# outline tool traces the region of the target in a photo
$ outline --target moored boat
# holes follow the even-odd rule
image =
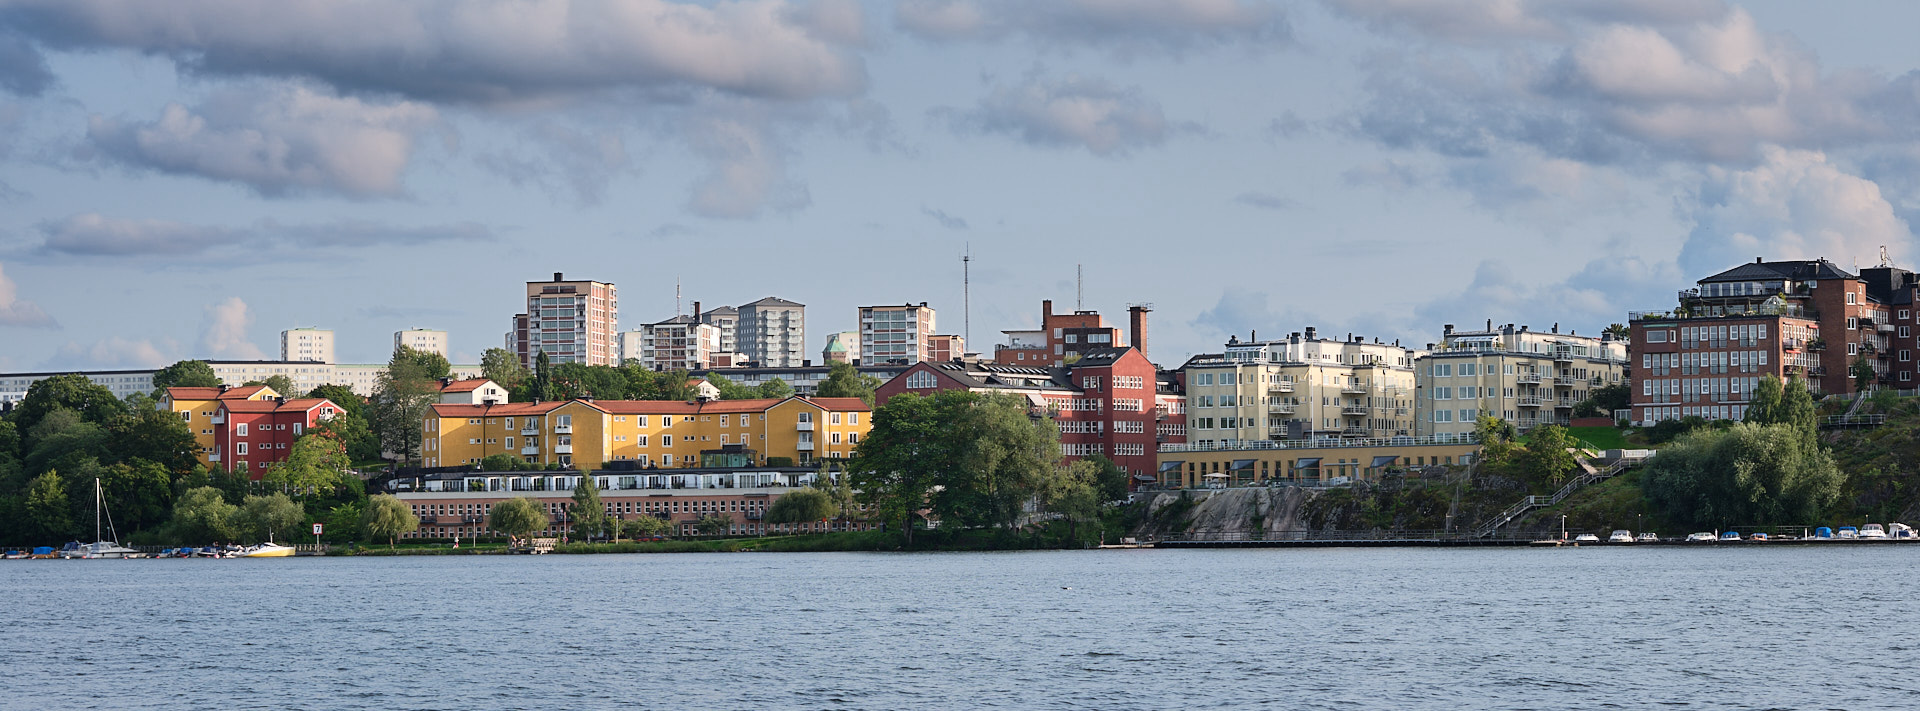
[[[1867,523],[1860,528],[1858,536],[1863,540],[1888,540],[1889,536],[1880,524],[1871,523]]]

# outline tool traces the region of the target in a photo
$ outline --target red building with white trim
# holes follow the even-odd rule
[[[296,399],[276,398],[268,400],[220,400],[212,423],[215,427],[215,446],[229,470],[246,472],[254,479],[259,479],[265,466],[283,461],[287,458],[294,441],[307,430],[333,417],[340,409],[326,398],[306,398]]]

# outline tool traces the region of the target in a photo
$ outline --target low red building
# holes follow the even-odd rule
[[[247,472],[253,479],[259,479],[265,466],[286,460],[295,440],[309,429],[331,418],[339,412],[339,407],[326,398],[274,399],[264,400],[220,400],[212,423],[215,427],[215,449],[231,471]]]

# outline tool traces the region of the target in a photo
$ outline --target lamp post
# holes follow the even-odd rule
[[[1563,514],[1560,516],[1561,526],[1561,540],[1564,541],[1566,540],[1566,530],[1565,523],[1567,516]]]

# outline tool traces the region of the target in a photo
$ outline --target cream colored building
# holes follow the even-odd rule
[[[1320,338],[1311,326],[1277,341],[1229,340],[1223,353],[1198,356],[1185,364],[1188,442],[1200,446],[1226,446],[1237,442],[1336,437],[1382,438],[1414,435],[1414,361],[1422,352],[1349,334],[1345,340]]]
[[[566,280],[563,273],[555,272],[551,281],[527,282],[525,286],[525,312],[515,316],[507,341],[526,367],[533,367],[539,353],[546,352],[551,364],[575,362],[590,365],[618,365],[621,357],[618,326],[618,304],[617,287],[611,283],[588,280]]]
[[[910,365],[926,360],[930,349],[929,339],[934,334],[937,311],[922,301],[919,305],[908,304],[895,306],[864,306],[859,308],[859,354],[863,364],[883,365],[887,364]]]
[[[335,363],[334,331],[330,330],[311,328],[295,328],[281,332],[280,360],[287,361],[329,363]]]
[[[394,337],[394,348],[396,352],[400,347],[405,346],[417,351],[436,353],[444,358],[450,357],[448,353],[448,336],[446,331],[426,329],[411,329],[395,332]]]
[[[1479,416],[1494,416],[1513,423],[1522,431],[1544,424],[1569,425],[1574,406],[1588,397],[1593,389],[1623,382],[1627,363],[1627,342],[1608,335],[1597,337],[1558,332],[1557,325],[1545,333],[1510,324],[1481,331],[1456,331],[1452,325],[1445,326],[1442,342],[1430,346],[1431,351],[1417,361],[1419,434],[1445,440],[1473,432]]]

